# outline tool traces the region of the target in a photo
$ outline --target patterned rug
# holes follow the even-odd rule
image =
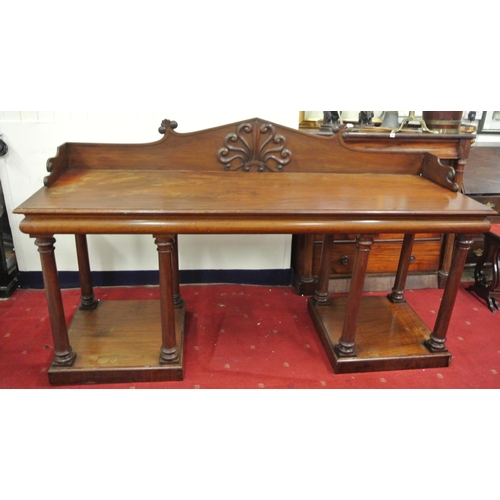
[[[292,288],[236,285],[186,285],[181,288],[186,303],[185,376],[183,382],[131,383],[70,386],[74,388],[154,388],[191,389],[196,388],[275,389],[354,389],[391,388],[410,389],[456,388],[471,389],[500,388],[500,313],[492,314],[484,303],[466,291],[467,283],[463,283],[459,291],[447,338],[447,346],[453,356],[450,367],[445,368],[351,374],[334,374],[307,311],[307,297],[298,296]],[[51,388],[46,374],[52,358],[52,340],[44,292],[39,290],[18,290],[10,299],[0,302],[0,388]],[[441,289],[406,291],[407,301],[429,327],[433,327],[442,294]],[[96,288],[96,295],[100,300],[158,299],[158,287],[119,288]],[[68,323],[76,309],[79,299],[79,290],[63,290],[63,299]]]

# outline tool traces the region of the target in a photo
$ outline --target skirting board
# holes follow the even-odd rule
[[[369,275],[366,277],[363,291],[367,292],[386,291],[390,291],[394,285],[394,275]],[[409,275],[406,282],[406,289],[438,288],[438,282],[437,273],[432,274],[421,274]],[[342,278],[340,279],[331,279],[329,282],[329,290],[328,288],[329,294],[348,293],[350,288],[350,278]]]
[[[290,286],[293,282],[293,269],[265,269],[263,270],[181,270],[179,278],[181,284],[207,284],[212,283],[235,284],[264,285],[269,286]],[[159,284],[159,278],[158,271],[104,271],[100,272],[94,271],[92,275],[93,286],[153,286]],[[42,272],[31,271],[19,273],[19,288],[30,289],[44,289]],[[59,277],[61,289],[76,288],[80,287],[78,271],[59,271]]]

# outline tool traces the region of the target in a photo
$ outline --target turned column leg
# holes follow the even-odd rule
[[[55,250],[54,244],[56,240],[52,237],[45,236],[36,238],[35,243],[40,254],[43,277],[54,344],[54,357],[53,364],[59,366],[72,366],[77,354],[73,351],[69,341],[62,299],[54,252]]]
[[[92,284],[88,248],[86,234],[75,234],[77,256],[78,262],[79,276],[81,288],[81,302],[79,308],[83,310],[92,310],[96,308],[98,304],[98,300],[95,297]]]
[[[358,315],[359,311],[364,284],[369,255],[374,238],[374,235],[359,235],[357,239],[355,260],[351,282],[342,334],[337,345],[335,346],[335,350],[338,356],[343,357],[351,357],[355,356],[355,339]]]
[[[173,276],[174,298],[174,304],[175,308],[182,308],[184,303],[182,298],[180,289],[179,272],[179,267],[178,244],[178,236],[176,236],[174,242],[175,242],[172,255],[172,268]]]
[[[168,364],[179,360],[180,354],[176,339],[174,296],[174,282],[173,263],[175,250],[175,238],[171,236],[157,236],[155,240],[159,255],[160,300],[161,314],[162,344],[160,355],[160,364]]]
[[[453,251],[455,244],[455,234],[445,234],[444,239],[444,247],[442,253],[443,258],[442,260],[441,267],[438,272],[438,285],[441,289],[445,288],[447,279],[449,275],[451,264],[452,257],[454,252]]]
[[[317,305],[325,305],[329,303],[328,294],[329,280],[331,263],[334,240],[334,234],[326,234],[324,238],[320,263],[320,266],[318,274],[318,282],[317,287],[314,293],[314,300]]]
[[[392,293],[387,296],[389,300],[394,303],[399,303],[406,302],[404,295],[410,262],[415,238],[415,234],[406,234],[404,238],[394,286],[392,289]]]
[[[432,352],[447,352],[445,344],[447,332],[456,298],[460,284],[462,275],[468,252],[472,244],[473,240],[471,235],[459,234],[456,239],[455,250],[453,256],[449,273],[435,325],[434,329],[429,340],[425,341],[426,347]]]
[[[304,234],[300,235],[295,235],[294,237],[298,246],[298,255],[300,255],[300,262],[297,263],[297,273],[296,288],[298,293],[307,295],[313,293],[311,289],[314,285],[315,280],[313,274],[313,256],[315,236],[314,234]]]

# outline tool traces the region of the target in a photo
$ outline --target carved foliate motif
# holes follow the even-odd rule
[[[252,123],[246,122],[239,125],[234,133],[228,134],[224,140],[224,146],[218,151],[217,156],[219,162],[223,164],[226,170],[236,171],[235,170],[251,171],[255,169],[260,172],[267,171],[282,171],[292,158],[292,152],[286,148],[286,139],[283,135],[276,133],[275,127],[269,123],[263,123],[256,120]]]

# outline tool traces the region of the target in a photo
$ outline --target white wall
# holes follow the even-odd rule
[[[178,111],[172,110],[119,112],[53,111],[0,111],[0,134],[9,147],[7,155],[0,158],[0,175],[12,230],[20,271],[37,271],[41,270],[38,252],[32,239],[18,230],[22,216],[13,215],[12,210],[43,186],[43,178],[47,175],[46,164],[48,158],[55,156],[58,146],[66,142],[92,142],[131,143],[152,142],[160,139],[158,128],[165,117],[179,122],[178,132],[187,132],[207,128],[250,118],[258,117],[295,128],[298,124],[298,111],[267,111],[263,109],[244,111]],[[290,267],[291,237],[287,235],[212,235],[208,236],[186,235],[180,237],[180,266],[183,270],[206,269],[286,269]],[[88,237],[92,270],[97,271],[130,270],[156,270],[158,265],[156,247],[151,236],[109,235],[92,235]],[[59,271],[77,271],[76,257],[73,236],[57,235],[56,252]]]

